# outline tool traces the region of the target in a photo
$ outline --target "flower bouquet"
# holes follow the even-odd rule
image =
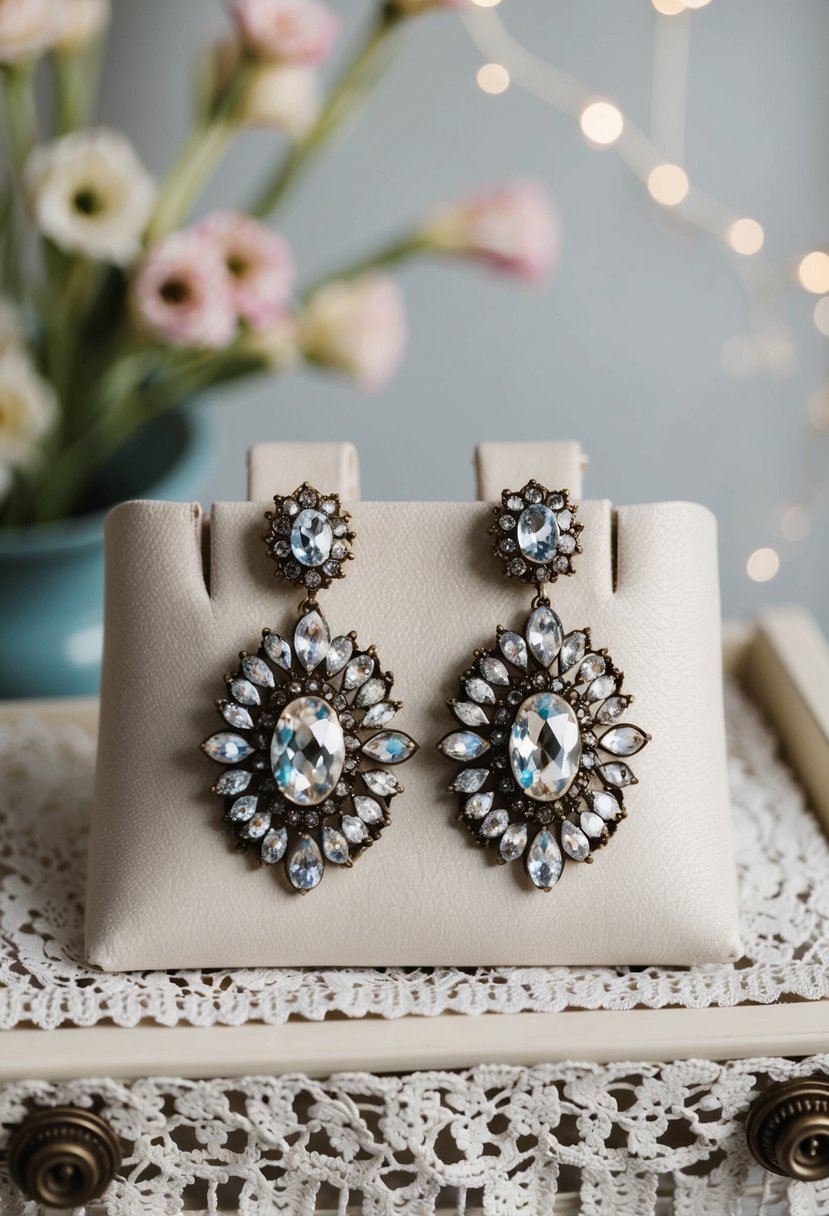
[[[415,255],[476,258],[519,278],[538,279],[550,269],[556,250],[556,227],[544,189],[529,181],[506,185],[441,208],[322,281],[298,288],[295,255],[284,237],[266,225],[339,129],[362,108],[385,72],[408,23],[428,9],[465,7],[459,0],[390,0],[379,7],[326,92],[319,71],[338,41],[340,19],[319,0],[229,0],[229,30],[210,51],[199,112],[180,154],[162,182],[155,182],[126,138],[115,130],[88,126],[109,13],[108,0],[0,0],[0,57],[9,171],[0,199],[0,524],[9,527],[59,520],[82,510],[100,469],[147,424],[216,386],[261,373],[281,373],[304,364],[341,374],[366,390],[382,388],[402,358],[406,337],[404,306],[389,267]],[[246,204],[192,221],[199,195],[234,139],[252,125],[274,130],[274,162]],[[41,66],[53,73],[53,108],[48,120],[36,108],[34,82]]]

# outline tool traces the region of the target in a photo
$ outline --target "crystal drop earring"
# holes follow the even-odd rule
[[[547,585],[575,573],[574,560],[581,551],[582,526],[566,490],[549,490],[532,479],[521,491],[503,490],[501,505],[494,508],[492,555],[502,561],[505,576],[536,587],[529,615],[520,633],[498,627],[494,645],[475,652],[473,665],[460,675],[461,697],[448,703],[462,728],[446,735],[437,746],[447,758],[463,766],[448,788],[459,795],[459,817],[479,845],[496,849],[498,862],[522,860],[534,887],[547,892],[559,881],[566,861],[591,862],[595,851],[606,844],[626,813],[623,790],[637,781],[626,760],[650,742],[650,735],[623,720],[633,699],[622,691],[623,676],[606,650],[595,648],[588,627],[566,632],[547,594]]]
[[[375,646],[360,647],[355,632],[333,636],[315,596],[344,575],[344,564],[353,557],[351,521],[336,494],[322,494],[305,482],[292,495],[274,497],[274,510],[266,512],[267,530],[262,538],[277,567],[276,574],[306,590],[291,641],[265,627],[257,653],[240,652],[238,670],[224,677],[229,695],[215,703],[227,728],[201,744],[208,757],[226,767],[212,790],[225,800],[225,822],[241,847],[255,847],[263,866],[283,861],[290,888],[303,893],[319,885],[327,863],[347,867],[378,838],[389,821],[389,802],[403,790],[390,768],[411,758],[418,746],[407,734],[386,727],[402,705],[391,699],[393,674],[381,670]]]

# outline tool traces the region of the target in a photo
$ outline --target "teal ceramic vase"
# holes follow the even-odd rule
[[[133,498],[153,498],[186,501],[199,497],[213,461],[210,428],[202,410],[194,406],[151,423],[102,471],[89,498],[87,511],[64,521],[22,528],[0,529],[0,699],[96,694],[99,686],[103,636],[103,523],[107,510],[117,502]]]

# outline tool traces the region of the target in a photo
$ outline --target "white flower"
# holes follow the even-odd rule
[[[53,44],[58,51],[71,52],[86,45],[100,37],[111,19],[110,0],[53,0],[54,8],[54,25]]]
[[[404,353],[407,335],[405,313],[401,292],[393,279],[383,275],[372,274],[348,281],[335,281],[322,287],[311,297],[301,324],[301,346],[306,358],[345,373],[364,389],[377,390],[387,382],[397,369]]]
[[[0,63],[9,63],[37,57],[51,43],[54,26],[53,0],[0,0]]]
[[[312,68],[297,64],[264,62],[256,67],[242,103],[240,120],[251,126],[279,129],[293,141],[303,137],[317,120],[321,106],[321,92],[316,71]]]
[[[10,349],[0,355],[0,477],[7,485],[11,480],[11,469],[33,464],[39,455],[41,443],[55,423],[58,412],[57,398],[52,385],[37,373],[21,349]]]
[[[36,223],[42,232],[64,251],[83,254],[118,265],[126,265],[140,253],[142,234],[150,217],[155,197],[155,186],[129,142],[117,132],[101,128],[72,133],[52,143],[37,148],[30,154],[25,169],[25,178]]]

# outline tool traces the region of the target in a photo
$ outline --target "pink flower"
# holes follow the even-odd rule
[[[253,54],[267,59],[312,65],[321,63],[328,57],[339,32],[339,20],[335,13],[318,0],[232,0],[233,13],[244,42]]]
[[[234,308],[238,317],[257,330],[268,328],[280,318],[291,293],[295,278],[294,262],[288,242],[247,215],[234,211],[212,213],[193,230],[208,240],[218,251],[228,271]]]
[[[170,345],[218,349],[227,346],[236,334],[237,322],[231,279],[217,244],[193,229],[174,233],[152,246],[139,267],[132,288],[132,306],[139,323],[152,334]]]
[[[461,203],[447,206],[436,212],[427,224],[423,236],[436,251],[478,258],[498,270],[529,281],[538,281],[554,269],[560,245],[560,228],[546,191],[541,184],[533,181],[519,181],[482,192]]]
[[[387,383],[399,366],[406,346],[407,330],[402,294],[394,280],[386,276],[371,274],[352,280],[335,281],[322,287],[311,297],[301,323],[300,340],[302,351],[308,359],[343,372],[365,390],[378,390]]]

